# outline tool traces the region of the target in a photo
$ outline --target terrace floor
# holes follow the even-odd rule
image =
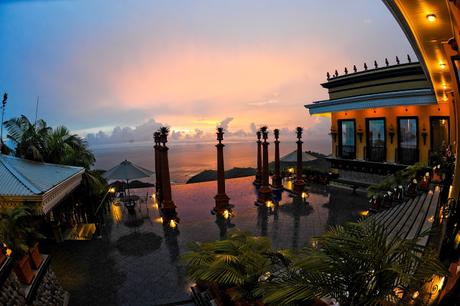
[[[216,182],[207,182],[194,184],[173,186],[173,196],[180,221],[176,231],[165,230],[159,219],[159,213],[151,197],[153,189],[137,189],[131,191],[146,200],[136,207],[136,216],[129,215],[125,207],[112,204],[107,216],[102,238],[89,241],[66,241],[60,244],[48,245],[42,250],[52,255],[51,267],[56,273],[64,288],[70,292],[70,305],[176,305],[177,302],[190,300],[188,292],[190,284],[185,277],[185,272],[178,262],[178,256],[187,249],[187,243],[194,241],[211,241],[219,239],[225,229],[216,223],[216,218],[210,212],[214,205],[214,197],[216,190]],[[227,180],[227,193],[235,207],[233,211],[235,215],[231,220],[231,224],[240,229],[249,231],[256,235],[265,235],[270,237],[274,248],[299,248],[309,243],[311,238],[322,233],[329,226],[357,220],[360,211],[367,209],[366,197],[353,195],[347,190],[333,189],[322,186],[313,186],[309,188],[309,207],[301,203],[293,203],[293,199],[284,191],[278,207],[271,211],[255,206],[256,191],[252,183],[252,177]]]

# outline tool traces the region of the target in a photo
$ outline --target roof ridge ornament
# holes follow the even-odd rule
[[[387,58],[385,58],[385,64],[387,68],[389,66],[389,62]]]
[[[400,61],[397,55],[396,58],[396,62],[398,66],[400,63]]]
[[[364,63],[364,70],[368,70],[368,67],[366,63]]]
[[[408,63],[411,63],[411,58],[409,54],[407,54],[407,57]]]
[[[378,67],[378,64],[376,60],[374,60],[374,66],[377,70]]]

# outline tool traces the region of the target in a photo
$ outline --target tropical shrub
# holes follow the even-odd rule
[[[213,242],[206,242],[202,243],[196,242],[189,246],[190,251],[184,253],[181,257],[181,261],[185,264],[189,278],[198,282],[215,283],[225,288],[234,287],[233,293],[233,298],[236,299],[241,297],[252,298],[256,297],[255,292],[258,282],[259,277],[271,271],[277,261],[276,256],[283,257],[278,253],[274,253],[271,248],[270,238],[253,236],[248,233],[235,229],[227,232],[227,239]]]
[[[435,275],[446,275],[447,271],[435,255],[417,244],[418,236],[411,240],[405,240],[396,238],[390,242],[385,228],[370,219],[356,223],[349,223],[343,226],[333,227],[315,240],[317,246],[305,250],[292,259],[293,263],[288,269],[262,284],[260,289],[264,296],[264,302],[274,305],[301,304],[316,298],[335,298],[342,306],[355,305],[381,305],[387,302],[403,301],[409,294],[422,287],[421,284],[430,279]]]
[[[31,226],[30,218],[33,211],[25,206],[18,206],[13,208],[2,208],[0,211],[0,243],[3,243],[12,250],[12,256],[19,258],[26,253],[34,240],[43,237],[36,232],[34,227]]]

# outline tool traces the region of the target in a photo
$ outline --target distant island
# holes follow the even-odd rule
[[[187,180],[186,184],[187,184],[210,181],[217,180],[217,171],[215,170],[205,170],[193,176],[189,179]],[[256,169],[251,167],[245,168],[238,168],[236,167],[229,170],[225,171],[225,178],[234,178],[251,176],[255,175],[256,171]]]

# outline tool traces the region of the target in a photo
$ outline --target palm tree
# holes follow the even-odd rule
[[[87,170],[94,163],[95,159],[93,154],[88,150],[86,142],[76,134],[71,134],[67,127],[59,126],[50,131],[46,137],[45,157],[45,161],[53,163],[85,167]]]
[[[187,266],[187,273],[190,278],[195,281],[203,281],[207,283],[216,283],[221,286],[226,287],[237,287],[233,298],[238,298],[242,296],[252,298],[260,276],[272,270],[273,264],[271,246],[270,240],[265,237],[256,237],[237,229],[233,229],[227,233],[227,239],[218,241],[201,243],[195,242],[189,246],[190,250],[181,256],[181,261]]]
[[[88,150],[87,143],[82,138],[75,134],[71,134],[68,128],[61,126],[54,128],[48,127],[45,121],[40,119],[33,125],[26,116],[22,115],[19,117],[13,118],[5,122],[5,126],[8,131],[7,138],[13,141],[16,147],[15,154],[18,157],[39,161],[76,166],[80,166],[88,169],[94,164],[95,158],[92,152]]]
[[[43,161],[46,143],[46,138],[51,128],[47,126],[46,122],[40,119],[33,125],[26,116],[22,115],[19,117],[11,119],[3,123],[8,131],[7,138],[11,140],[15,145],[15,156],[37,161]]]
[[[389,301],[400,301],[406,299],[410,293],[421,288],[423,284],[435,275],[446,275],[447,271],[435,255],[417,244],[418,236],[412,240],[397,239],[388,244],[387,233],[384,227],[371,220],[358,222],[332,228],[317,239],[317,247],[306,250],[293,259],[294,264],[274,278],[266,282],[261,286],[264,294],[264,301],[276,305],[282,305],[300,303],[316,298],[321,298],[325,297],[334,298],[343,306],[354,305],[379,305]]]

